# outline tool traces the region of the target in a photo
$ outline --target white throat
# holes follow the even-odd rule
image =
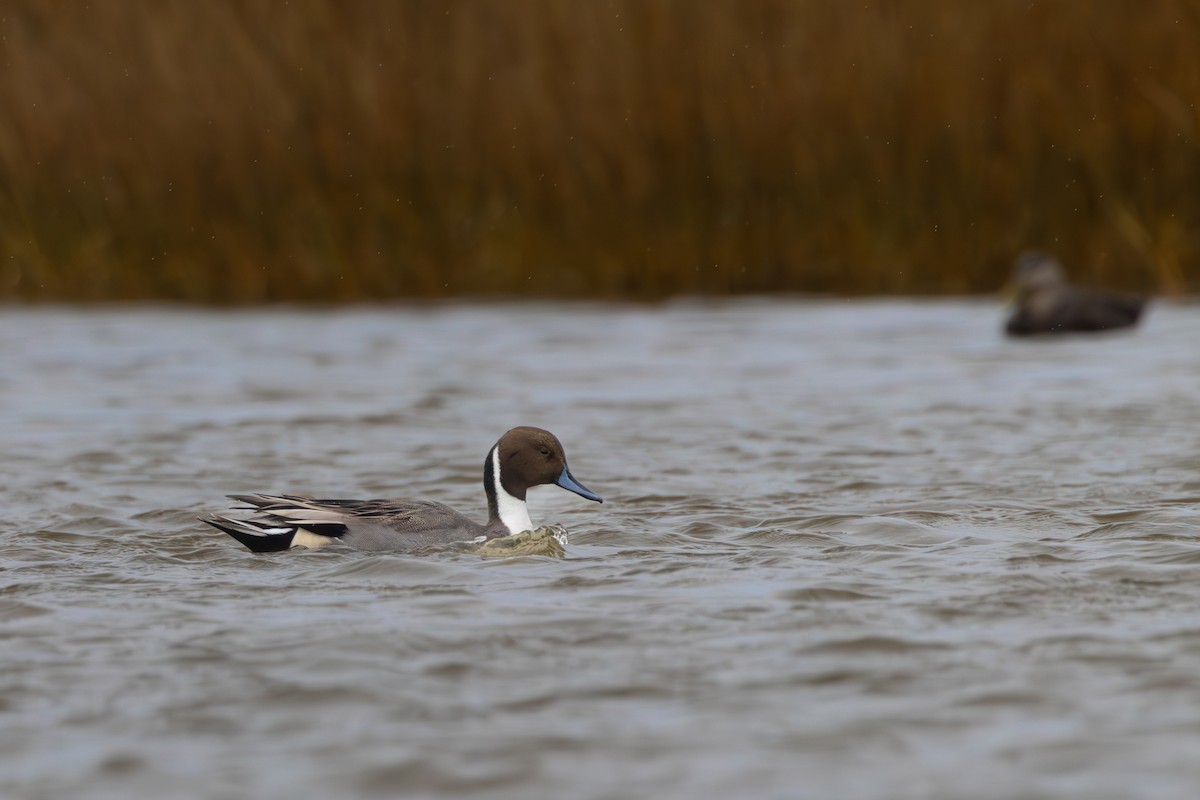
[[[512,535],[533,529],[526,502],[511,495],[502,487],[498,448],[492,453],[492,473],[491,478],[496,497],[498,514],[501,521]]]

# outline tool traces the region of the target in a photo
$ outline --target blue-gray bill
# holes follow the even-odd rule
[[[599,502],[603,502],[601,497],[576,481],[570,473],[568,468],[564,467],[564,469],[554,484],[575,493],[587,499]]]

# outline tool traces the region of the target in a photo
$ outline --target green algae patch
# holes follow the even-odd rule
[[[473,553],[487,557],[548,556],[562,559],[565,555],[564,543],[566,536],[566,530],[560,526],[549,526],[508,536],[492,539],[479,543],[469,543],[463,546],[463,552]]]

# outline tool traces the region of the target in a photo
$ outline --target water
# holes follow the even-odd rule
[[[999,306],[976,302],[754,302],[646,307],[461,306],[427,310],[201,312],[175,309],[5,310],[0,314],[0,439],[3,509],[0,572],[0,797],[17,798],[589,797],[594,798],[1194,798],[1200,772],[1200,307],[1157,305],[1139,332],[1029,343],[1001,339]],[[572,531],[565,560],[367,554],[338,549],[257,556],[194,520],[235,491],[286,491],[348,496],[426,496],[482,516],[481,460],[498,435],[513,424],[540,424],[561,436],[577,479],[606,497],[601,506],[548,486],[530,495],[534,522],[562,522]]]

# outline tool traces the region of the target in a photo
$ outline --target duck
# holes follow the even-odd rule
[[[569,469],[562,443],[551,431],[520,425],[505,432],[488,452],[484,461],[483,480],[488,509],[488,521],[482,524],[441,503],[427,500],[403,499],[384,500],[320,499],[304,495],[239,494],[228,497],[243,504],[233,510],[254,512],[247,518],[214,514],[199,519],[225,533],[256,553],[273,552],[299,548],[318,548],[339,542],[361,550],[404,550],[469,541],[485,541],[534,529],[525,498],[530,487],[553,484],[594,502],[603,502],[601,497],[578,482]]]
[[[1145,298],[1122,295],[1102,290],[1070,286],[1060,263],[1053,256],[1040,251],[1027,251],[1017,258],[1014,272],[1017,291],[1016,306],[1005,326],[1006,334],[1013,336],[1103,331],[1131,327],[1138,323],[1146,303]]]

